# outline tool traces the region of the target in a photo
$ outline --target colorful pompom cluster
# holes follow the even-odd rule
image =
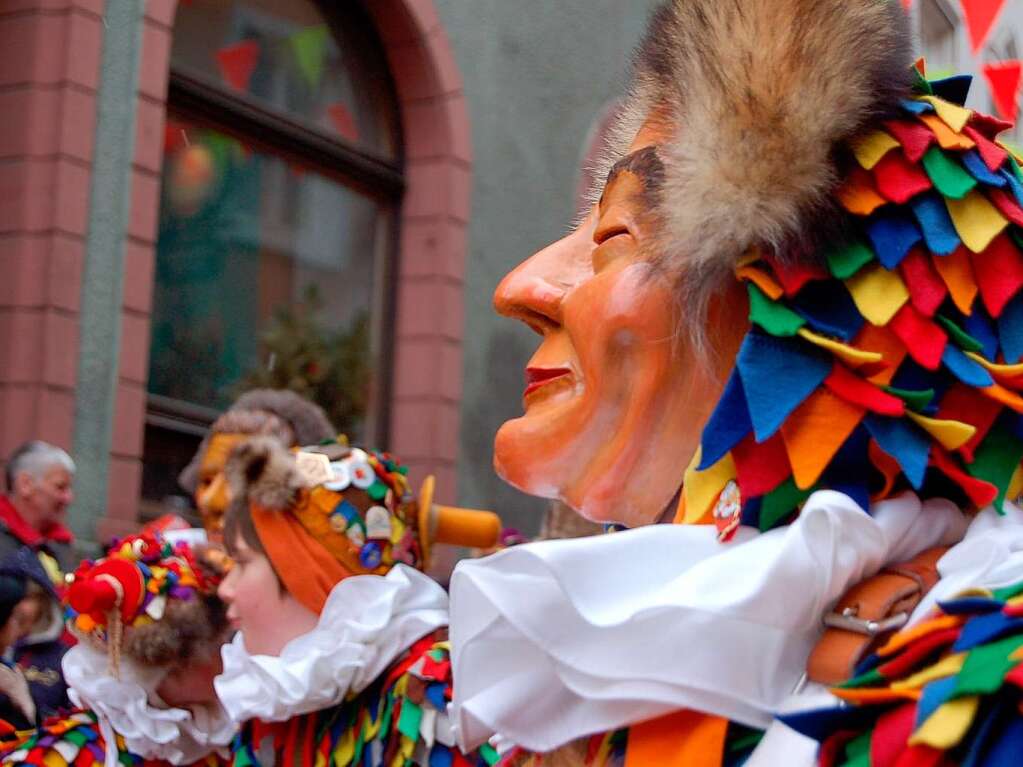
[[[787,724],[822,743],[819,760],[821,767],[928,767],[953,764],[974,767],[997,767],[1019,764],[1023,750],[1023,583],[993,591],[973,589],[943,604],[928,619],[897,634],[857,668],[858,676],[831,692],[852,705],[783,717]]]
[[[446,713],[451,696],[451,668],[448,643],[443,630],[419,641],[368,689],[335,707],[277,723],[249,722],[243,727],[233,747],[233,767],[265,767],[261,760],[271,756],[269,764],[285,764],[297,767],[401,767],[412,764],[434,767],[488,767],[498,762],[498,754],[487,745],[477,753],[464,755],[453,745]]]
[[[40,728],[20,733],[11,738],[0,741],[0,760],[4,764],[24,764],[44,767],[102,767],[106,762],[106,746],[94,712],[80,711],[61,718],[50,719]],[[123,738],[117,735],[118,762],[125,767],[156,764],[128,751]],[[205,759],[197,762],[191,767],[216,767],[224,762],[215,755],[211,755]]]
[[[353,572],[381,572],[399,562],[418,568],[423,559],[418,533],[417,506],[410,490],[405,467],[392,455],[376,451],[342,447],[329,461],[329,474],[292,510],[308,532]]]
[[[844,240],[832,243],[813,265],[752,252],[735,271],[749,291],[751,328],[742,344],[732,376],[702,436],[701,449],[686,474],[679,522],[715,522],[724,540],[741,524],[767,530],[790,521],[814,489],[834,489],[850,495],[867,511],[870,503],[910,487],[923,497],[948,497],[973,510],[1017,496],[1023,488],[1023,291],[1023,177],[1018,160],[996,137],[1011,125],[962,107],[971,81],[962,77],[929,82],[919,63],[914,95],[902,102],[901,112],[851,144],[837,200],[852,219]]]
[[[213,594],[216,590],[220,579],[211,569],[199,567],[193,548],[185,542],[173,543],[156,534],[149,532],[125,538],[115,544],[104,558],[92,561],[86,560],[76,569],[65,593],[65,611],[70,624],[78,631],[105,641],[110,615],[114,609],[119,609],[122,625],[126,627],[138,626],[160,620],[170,600],[191,600],[198,594]]]

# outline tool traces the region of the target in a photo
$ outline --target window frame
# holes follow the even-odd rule
[[[166,105],[168,119],[175,115],[239,139],[250,146],[301,165],[370,198],[385,208],[380,214],[387,220],[380,225],[386,226],[384,253],[373,254],[375,284],[372,305],[384,308],[371,319],[371,337],[376,351],[369,411],[366,416],[364,440],[386,450],[389,435],[395,325],[397,263],[400,238],[400,206],[406,187],[400,114],[396,123],[397,158],[388,160],[345,139],[231,90],[212,79],[170,64]],[[220,413],[216,409],[149,392],[147,383],[145,425],[194,436],[202,436]],[[338,19],[330,1],[312,0],[333,35]],[[355,22],[365,27],[363,31],[384,46],[360,4]],[[388,70],[388,82],[397,112],[398,100],[393,78]]]

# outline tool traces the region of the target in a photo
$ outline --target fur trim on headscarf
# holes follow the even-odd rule
[[[255,389],[242,394],[223,415],[238,411],[260,411],[272,414],[282,420],[292,431],[292,445],[316,444],[336,437],[337,433],[321,407],[291,390]],[[196,490],[200,465],[209,443],[209,434],[203,440],[189,464],[183,469],[178,478],[179,485],[191,495]]]
[[[732,268],[753,245],[784,258],[800,258],[847,220],[830,198],[837,180],[836,149],[870,123],[891,114],[910,88],[911,40],[906,15],[896,0],[672,0],[659,8],[638,51],[630,99],[620,131],[636,128],[640,115],[663,109],[674,136],[659,152],[666,169],[658,213],[664,227],[656,258],[674,274],[685,274],[689,288],[703,289]]]
[[[283,510],[288,508],[298,491],[308,485],[300,473],[293,455],[275,439],[266,437],[254,437],[241,443],[236,447],[227,463],[225,470],[231,493],[231,508],[228,515],[236,514],[236,506],[243,508],[249,504],[255,504],[266,509]]]

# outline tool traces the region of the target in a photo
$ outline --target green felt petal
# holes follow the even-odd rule
[[[925,170],[934,185],[943,196],[954,199],[961,199],[979,183],[970,174],[938,147],[933,147],[925,153],[922,162]]]
[[[983,351],[983,345],[978,341],[966,332],[955,323],[944,316],[936,315],[936,319],[950,334],[958,345],[965,350],[979,353]]]
[[[829,251],[826,256],[831,274],[835,277],[843,280],[852,277],[864,266],[872,261],[875,257],[873,251],[863,241],[856,241],[837,247]]]
[[[778,336],[793,336],[807,323],[804,319],[794,312],[783,305],[772,301],[753,283],[749,282],[747,286],[750,302],[750,320],[758,325],[771,335]]]

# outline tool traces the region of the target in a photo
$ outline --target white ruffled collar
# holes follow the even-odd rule
[[[891,562],[904,561],[930,546],[955,543],[965,535],[966,519],[950,501],[921,501],[911,493],[875,505],[869,516],[844,494],[824,490],[811,496],[794,524],[760,535],[741,527],[735,542],[720,545],[713,526],[658,525],[587,539],[545,541],[514,547],[484,559],[460,561],[451,581],[451,642],[455,684],[452,714],[462,749],[472,748],[496,734],[530,750],[545,752],[591,732],[611,730],[682,708],[694,708],[762,728],[797,685],[821,626],[821,617],[846,589]]]
[[[65,679],[69,687],[69,696],[74,704],[94,711],[107,747],[105,767],[117,767],[118,761],[115,733],[122,736],[129,750],[147,760],[162,760],[175,765],[188,765],[231,743],[237,728],[217,702],[187,709],[153,706],[158,699],[155,692],[165,673],[165,669],[142,666],[122,657],[120,664],[120,679],[116,679],[105,672],[109,660],[105,654],[81,642],[65,653],[62,664]]]
[[[448,623],[448,596],[440,585],[419,571],[399,563],[386,576],[362,575],[344,579],[332,589],[315,629],[287,643],[279,656],[251,655],[246,651],[242,631],[222,649],[224,672],[214,682],[223,707],[236,723],[257,719],[269,722],[285,721],[295,716],[327,708],[341,702],[349,693],[363,690],[415,641]]]

